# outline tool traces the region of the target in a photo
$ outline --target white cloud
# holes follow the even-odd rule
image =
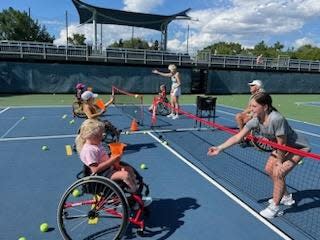
[[[185,52],[187,48],[187,27],[188,23],[190,27],[189,42],[189,50],[197,50],[219,41],[234,42],[238,42],[247,47],[251,47],[262,40],[266,41],[270,45],[279,40],[289,45],[285,47],[297,46],[306,42],[319,42],[316,40],[312,40],[311,36],[317,37],[317,34],[310,35],[304,27],[310,21],[320,16],[320,0],[231,0],[223,2],[226,4],[212,5],[216,8],[208,8],[204,10],[189,11],[188,15],[200,21],[174,21],[169,25],[168,42],[168,49],[175,51]],[[131,27],[106,25],[105,24],[103,37],[104,45],[108,45],[120,39],[131,39]],[[167,0],[124,0],[125,10],[140,12],[149,12],[163,4],[168,3]],[[156,31],[145,29],[135,29],[135,37],[140,37],[148,41],[157,39],[160,40],[160,33]],[[91,25],[87,25],[80,27],[73,25],[69,27],[69,34],[76,33],[84,33],[89,41],[93,41],[92,35],[93,30]],[[65,30],[61,30],[60,35],[56,42],[65,42]],[[287,38],[287,35],[294,35],[299,39],[295,41]],[[206,7],[210,7],[211,0],[206,0],[208,4]],[[100,32],[97,39],[100,40]],[[309,39],[304,37],[309,35]]]
[[[140,12],[149,12],[158,6],[162,5],[163,4],[163,0],[125,0],[123,1],[125,6],[124,9],[125,11]]]
[[[304,45],[305,45],[309,44],[313,46],[317,46],[319,44],[317,44],[313,41],[315,40],[306,37],[299,39],[297,39],[294,43],[294,47],[298,48]]]
[[[111,25],[104,25],[103,28],[102,41],[103,39],[103,46],[105,47],[111,44],[120,39],[126,40],[131,39],[132,35],[132,27],[125,26]],[[68,28],[68,37],[72,36],[72,34],[76,33],[80,34],[84,34],[86,38],[86,43],[94,43],[94,30],[92,24],[87,24],[81,25],[71,24]],[[139,28],[140,29],[134,28],[133,37],[139,37],[148,41],[152,38],[156,31]],[[55,44],[60,45],[66,45],[66,29],[61,29],[59,36],[54,42]],[[98,46],[100,43],[101,36],[100,31],[100,24],[97,28],[97,36]],[[159,37],[161,35],[158,33]]]
[[[190,48],[202,48],[217,41],[238,42],[245,46],[251,46],[262,40],[270,40],[274,42],[288,34],[299,34],[301,30],[308,21],[315,17],[320,17],[320,1],[316,0],[271,0],[267,1],[263,0],[233,0],[228,7],[212,8],[202,10],[192,11],[189,15],[200,20],[197,22],[189,22],[190,28],[194,33],[189,42]],[[179,46],[176,42],[171,39],[172,47]],[[175,22],[175,24],[179,24],[183,27],[183,24]]]

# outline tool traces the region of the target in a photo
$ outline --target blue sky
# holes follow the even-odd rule
[[[138,12],[142,12],[168,15],[176,13],[188,8],[192,9],[188,15],[199,21],[175,21],[169,24],[168,39],[168,48],[173,51],[180,52],[187,52],[187,30],[189,24],[189,51],[194,52],[204,47],[220,41],[241,43],[244,47],[252,47],[257,43],[263,40],[269,45],[273,45],[278,40],[287,47],[298,47],[304,44],[311,44],[320,47],[320,29],[319,25],[320,15],[320,0],[173,0],[82,0],[89,4],[101,7]],[[76,33],[85,34],[87,41],[92,42],[93,36],[93,30],[92,25],[79,25],[79,18],[75,8],[70,0],[0,0],[0,10],[12,7],[17,10],[26,11],[30,8],[32,18],[45,25],[50,33],[56,36],[55,44],[64,44],[66,40],[65,12],[68,11],[69,34]],[[103,45],[108,45],[120,39],[130,39],[132,34],[132,27],[105,25],[103,29]],[[160,40],[160,32],[144,29],[134,29],[134,36],[143,38],[148,41]],[[98,38],[100,42],[100,32]]]

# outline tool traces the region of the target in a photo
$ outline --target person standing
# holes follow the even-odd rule
[[[181,81],[180,74],[177,70],[177,68],[174,64],[170,64],[168,67],[168,68],[170,72],[168,73],[161,72],[157,70],[156,69],[152,71],[152,73],[157,74],[161,76],[167,77],[171,78],[172,83],[171,87],[170,96],[170,102],[172,109],[171,114],[167,115],[167,117],[169,117],[173,119],[178,119],[179,117],[179,98],[181,95]]]
[[[254,95],[251,101],[251,107],[253,114],[253,118],[247,122],[245,126],[235,135],[231,137],[223,143],[217,146],[213,146],[208,149],[208,155],[213,156],[217,155],[226,149],[237,143],[253,129],[259,129],[260,134],[266,137],[271,141],[283,146],[287,146],[307,152],[311,150],[308,140],[301,135],[295,132],[288,123],[286,119],[272,106],[272,99],[269,94],[262,92]],[[273,197],[268,201],[269,205],[263,210],[259,214],[268,219],[278,216],[281,212],[279,206],[281,204],[289,206],[293,205],[295,202],[291,194],[288,193],[286,186],[286,177],[301,160],[302,160],[303,156],[285,150],[275,149],[269,156],[265,166],[265,170],[273,182]]]

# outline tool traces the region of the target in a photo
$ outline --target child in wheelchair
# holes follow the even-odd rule
[[[111,139],[116,138],[116,141],[119,141],[121,131],[118,130],[112,123],[105,119],[101,121],[99,117],[103,114],[104,114],[105,110],[100,109],[95,106],[94,101],[94,100],[98,95],[89,91],[85,91],[81,96],[82,102],[82,106],[83,112],[88,119],[96,119],[103,122],[105,125],[105,129],[107,133],[111,133]],[[105,105],[106,108],[113,103],[114,99],[114,97],[112,97]]]
[[[170,113],[169,111],[170,111],[168,107],[164,104],[162,103],[169,103],[169,101],[167,97],[166,88],[165,84],[161,84],[163,85],[160,85],[160,91],[157,96],[154,97],[153,102],[150,106],[149,109],[150,112],[155,111],[156,111],[156,114],[166,115]],[[155,105],[157,104],[158,106]]]
[[[102,145],[102,141],[105,125],[104,127],[104,123],[94,119],[87,119],[81,124],[80,132],[76,138],[76,147],[79,154],[81,160],[85,165],[89,175],[93,175],[95,174],[109,178],[115,181],[120,182],[120,185],[124,185],[124,191],[130,193],[134,193],[141,194],[143,185],[142,178],[130,165],[124,163],[120,163],[121,155],[112,155],[109,157],[105,149]],[[150,197],[145,197],[142,199],[144,202],[144,207],[150,204],[152,200]]]

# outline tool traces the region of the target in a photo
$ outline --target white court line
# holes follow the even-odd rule
[[[8,138],[4,138],[0,139],[0,142],[13,141],[17,141],[34,140],[51,139],[68,138],[74,137],[73,138],[77,136],[76,134],[71,134],[73,135],[63,135],[47,136],[40,136],[28,137],[24,137]]]
[[[313,136],[316,137],[320,137],[320,134],[312,133],[310,132],[297,129],[294,129],[295,131],[303,133],[307,135]],[[227,115],[235,116],[235,114],[234,113],[230,113],[222,110],[216,110],[219,112],[223,113]],[[313,125],[318,127],[319,126],[320,128],[320,125],[313,124],[307,123],[308,124]],[[292,120],[291,121],[301,122],[302,123],[306,123],[301,121],[296,120]],[[287,119],[289,119],[288,117]]]
[[[286,234],[278,228],[265,219],[251,208],[245,203],[238,198],[232,193],[225,188],[213,179],[200,169],[194,165],[169,146],[162,143],[160,139],[159,139],[154,135],[150,132],[148,132],[149,135],[164,146],[166,148],[181,160],[209,182],[216,187],[225,194],[238,204],[252,215],[264,224],[281,237],[286,240],[291,240],[291,238]]]
[[[3,138],[13,130],[23,119],[22,118],[20,119],[10,128],[3,134],[0,138]]]
[[[0,111],[0,115],[1,114],[10,109],[10,107],[8,107]]]

